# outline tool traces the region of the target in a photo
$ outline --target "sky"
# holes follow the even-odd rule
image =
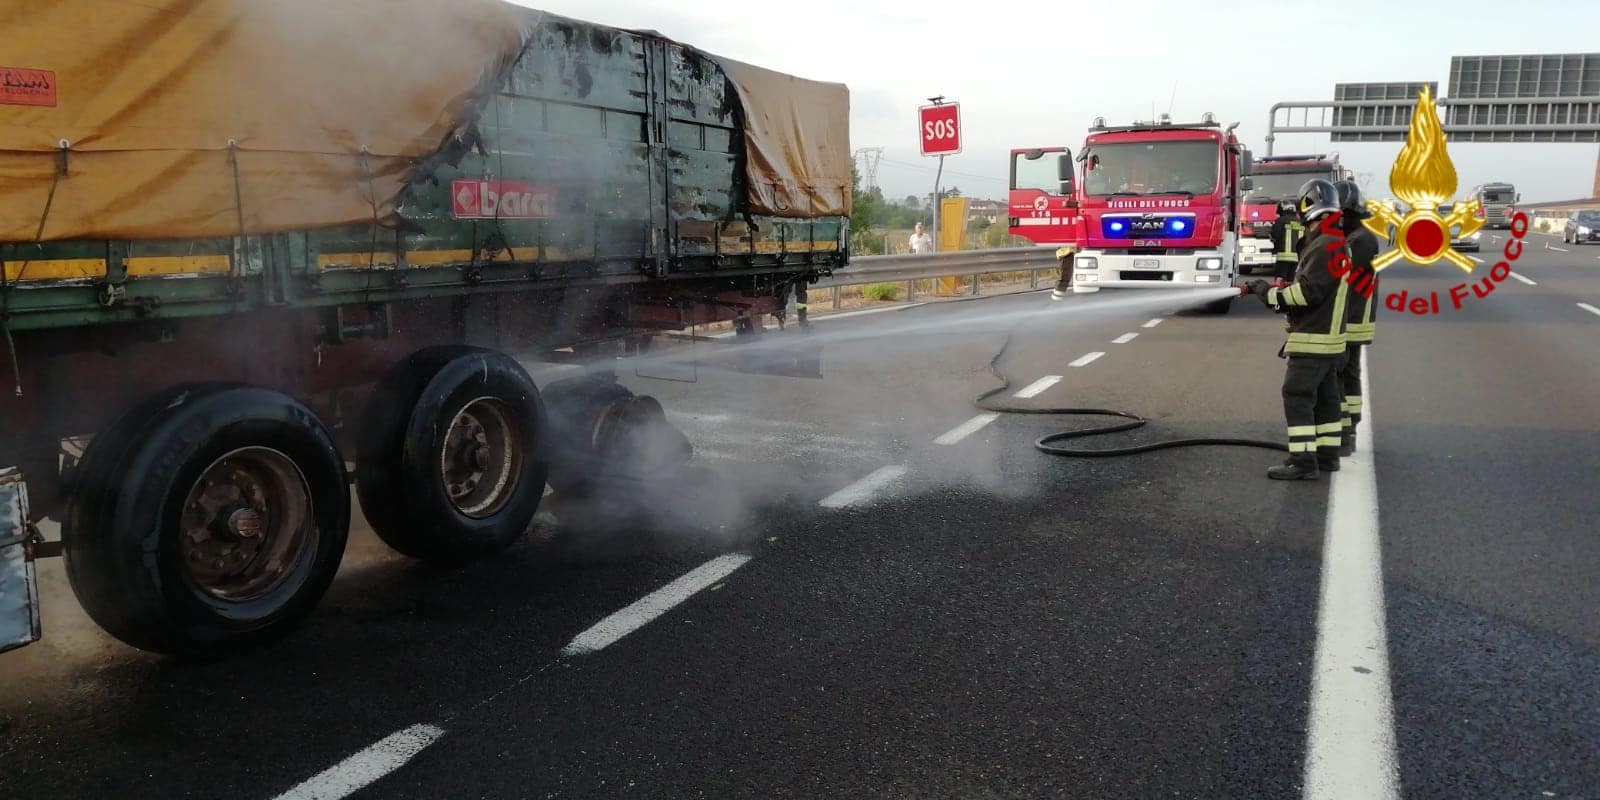
[[[1447,94],[1450,56],[1600,52],[1600,3],[1585,0],[1356,1],[1322,4],[1235,0],[1002,3],[886,0],[699,0],[670,4],[654,0],[522,0],[523,5],[616,27],[653,30],[709,52],[807,78],[844,83],[851,89],[851,147],[884,149],[876,181],[890,199],[932,192],[937,160],[919,155],[916,109],[936,94],[961,103],[963,153],[946,159],[943,187],[957,186],[969,197],[1004,199],[1010,148],[1057,145],[1078,149],[1094,116],[1122,125],[1170,110],[1174,122],[1195,121],[1209,110],[1224,124],[1239,121],[1238,136],[1255,153],[1264,154],[1268,110],[1278,100],[1331,100],[1337,82],[1436,81]],[[1452,144],[1449,151],[1457,168],[1460,192],[1487,181],[1515,182],[1525,202],[1586,197],[1591,193],[1600,144]],[[1331,143],[1325,134],[1279,135],[1275,153],[1337,153],[1373,194],[1387,195],[1387,174],[1401,143]]]

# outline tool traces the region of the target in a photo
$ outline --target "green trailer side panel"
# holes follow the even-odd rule
[[[324,306],[350,302],[526,289],[569,282],[662,279],[682,275],[825,272],[843,261],[844,219],[797,221],[745,216],[741,157],[744,150],[737,98],[718,64],[697,51],[651,37],[546,15],[495,90],[480,100],[471,141],[442,143],[447,157],[427,161],[400,199],[400,229],[368,224],[243,239],[117,242],[89,241],[0,245],[10,285],[4,309],[14,330],[162,317],[233,313],[260,305]],[[540,199],[515,214],[463,219],[455,213],[456,194],[481,191],[528,192]],[[101,260],[113,264],[112,289],[104,274],[46,281],[28,279],[26,261]],[[182,280],[138,273],[121,279],[114,266],[142,256],[145,269],[196,269]],[[138,297],[139,308],[117,306]]]

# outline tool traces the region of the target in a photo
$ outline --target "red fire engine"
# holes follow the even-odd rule
[[[1300,190],[1306,181],[1318,178],[1332,182],[1349,177],[1349,173],[1340,165],[1338,155],[1299,155],[1269,156],[1254,160],[1251,175],[1252,186],[1244,195],[1242,218],[1239,233],[1239,260],[1241,273],[1249,273],[1258,267],[1265,271],[1272,271],[1276,254],[1271,237],[1271,226],[1278,216],[1279,203],[1293,204],[1298,198]]]
[[[1097,117],[1076,160],[1066,146],[1014,150],[1011,155],[1010,232],[1041,245],[1075,244],[1080,248],[1075,262],[1074,291],[1080,293],[1109,288],[1213,288],[1232,284],[1237,270],[1237,237],[1241,192],[1249,187],[1240,177],[1249,172],[1251,157],[1232,134],[1237,122],[1223,130],[1208,112],[1200,123],[1174,124],[1165,114],[1158,120],[1113,128]],[[1219,301],[1212,309],[1224,313],[1229,303]]]

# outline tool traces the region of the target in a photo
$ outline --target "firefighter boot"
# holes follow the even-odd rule
[[[1316,455],[1316,462],[1320,471],[1327,472],[1337,472],[1340,468],[1340,446],[1324,446],[1318,448]]]
[[[1268,478],[1276,480],[1317,480],[1319,476],[1317,459],[1315,455],[1310,453],[1297,453],[1292,455],[1282,465],[1271,467],[1267,472]]]
[[[1348,457],[1353,455],[1356,450],[1356,439],[1353,427],[1346,427],[1343,432],[1341,445],[1338,452],[1340,457]]]

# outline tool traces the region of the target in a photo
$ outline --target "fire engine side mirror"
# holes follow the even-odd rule
[[[1058,165],[1059,195],[1070,196],[1075,193],[1074,164],[1070,150],[1063,152],[1058,158]]]
[[[1240,154],[1239,171],[1241,176],[1245,176],[1253,174],[1254,161],[1252,152],[1247,149],[1243,149]]]
[[[1240,190],[1247,192],[1254,188],[1253,178],[1248,177],[1240,178],[1239,186]]]

